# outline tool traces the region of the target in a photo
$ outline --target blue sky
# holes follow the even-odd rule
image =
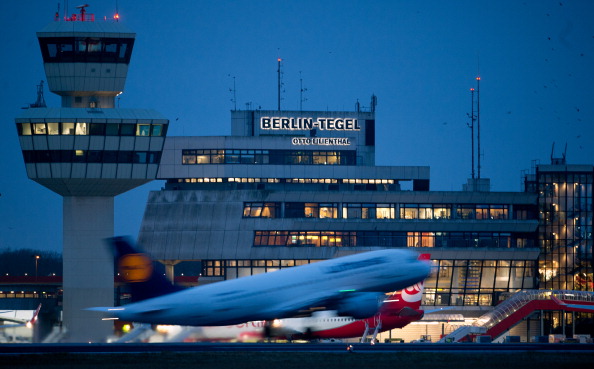
[[[357,100],[368,107],[372,93],[378,96],[376,120],[376,164],[431,166],[431,190],[459,190],[471,173],[469,114],[471,87],[476,87],[475,76],[481,75],[481,175],[491,179],[492,191],[520,191],[522,170],[529,170],[534,160],[548,164],[553,143],[558,157],[567,143],[567,161],[572,164],[594,164],[594,2],[587,0],[565,1],[530,0],[416,1],[198,1],[118,0],[121,21],[138,34],[126,86],[120,100],[120,107],[156,109],[172,121],[168,135],[230,135],[231,87],[235,76],[237,107],[243,110],[247,105],[275,110],[277,101],[277,57],[283,58],[282,109],[299,109],[300,79],[306,89],[303,110],[353,110]],[[24,106],[35,101],[36,86],[45,76],[35,33],[52,21],[58,2],[64,10],[64,1],[33,0],[0,2],[0,40],[5,49],[0,64],[0,118],[5,128],[0,147],[0,248],[30,248],[61,251],[62,198],[27,178],[13,121]],[[116,197],[116,234],[137,236],[149,190],[161,189],[163,181],[156,181]],[[113,16],[116,0],[90,2],[89,12],[100,18]],[[45,89],[47,106],[60,106],[60,99]],[[79,4],[70,3],[71,14]]]

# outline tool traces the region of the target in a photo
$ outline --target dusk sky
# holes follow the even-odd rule
[[[561,157],[567,144],[567,163],[594,165],[594,1],[503,0],[441,1],[326,1],[320,0],[280,1],[118,0],[120,21],[137,34],[126,87],[118,102],[122,108],[152,108],[171,120],[168,136],[218,136],[230,134],[230,111],[234,107],[232,90],[234,79],[237,109],[250,107],[272,110],[277,108],[277,58],[282,58],[283,86],[281,109],[298,111],[300,104],[300,79],[305,90],[303,110],[354,110],[357,100],[367,108],[372,94],[377,95],[376,126],[376,165],[431,167],[431,190],[458,191],[471,175],[470,88],[476,88],[476,77],[480,74],[481,152],[481,176],[491,179],[491,191],[521,191],[521,174],[535,163],[549,164],[553,143],[555,157]],[[0,6],[0,42],[4,46],[0,66],[0,120],[5,128],[0,147],[0,249],[29,248],[62,252],[62,197],[27,178],[14,120],[36,97],[36,85],[46,79],[36,33],[53,20],[58,4],[63,15],[64,0],[1,1]],[[137,237],[149,191],[161,189],[165,182],[156,181],[116,197],[115,234]],[[116,10],[116,0],[89,1],[88,13],[94,13],[96,19],[111,18]],[[48,107],[60,107],[60,98],[48,91],[46,83],[45,97]],[[70,14],[82,2],[69,2]]]

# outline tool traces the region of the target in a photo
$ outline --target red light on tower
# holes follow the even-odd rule
[[[476,77],[476,80],[479,81],[480,81],[481,78],[480,77]]]
[[[470,91],[474,91],[475,89],[474,88],[470,88]]]
[[[119,13],[115,13],[113,18],[117,21],[118,19],[119,21]]]

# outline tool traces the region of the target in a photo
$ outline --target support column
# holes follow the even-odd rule
[[[181,262],[182,261],[164,260],[160,260],[158,261],[165,265],[165,272],[166,278],[170,280],[173,285],[174,283],[174,275],[175,277],[174,270],[174,266]]]
[[[114,306],[114,263],[113,256],[104,239],[114,235],[114,197],[74,197],[64,196],[63,201],[63,301],[63,323],[67,333],[65,338],[66,342],[104,342],[108,336],[113,335],[113,321],[101,321],[102,313],[83,310],[90,307],[107,306]]]

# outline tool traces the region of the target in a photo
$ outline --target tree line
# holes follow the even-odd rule
[[[62,254],[54,251],[44,251],[29,249],[2,249],[0,252],[0,276],[22,276],[26,275],[33,276],[37,275],[40,276],[62,275]]]

